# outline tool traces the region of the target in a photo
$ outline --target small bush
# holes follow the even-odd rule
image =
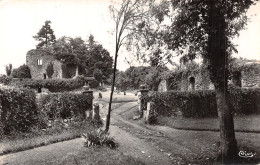
[[[15,78],[31,78],[30,69],[27,65],[26,66],[25,64],[21,66],[16,69],[13,69],[11,76]]]
[[[39,110],[42,111],[47,114],[48,117],[52,119],[57,119],[61,118],[64,119],[73,117],[81,120],[85,118],[85,110],[91,107],[93,105],[91,105],[93,97],[80,93],[70,93],[66,92],[64,93],[53,93],[46,95],[41,95],[41,97],[39,97],[37,101]]]
[[[155,103],[155,109],[156,113],[160,115],[167,116],[176,115],[181,110],[183,117],[215,117],[218,115],[217,110],[215,91],[211,90],[205,91],[180,91],[158,92],[154,92],[150,93],[148,97],[142,97],[140,100],[146,102],[151,101]],[[234,112],[238,114],[249,114],[256,113],[260,112],[260,106],[259,102],[260,98],[260,89],[248,89],[234,88],[230,88],[230,99],[231,107]]]
[[[12,80],[12,78],[6,76],[4,77],[0,77],[0,83],[5,85],[9,85]]]
[[[20,89],[9,87],[1,87],[0,90],[0,127],[1,133],[5,134],[9,134],[13,131],[27,132],[28,131],[35,125],[36,125],[38,121],[36,105],[35,100],[35,95],[34,91],[26,89]]]
[[[86,141],[85,140],[85,145],[86,147],[97,146],[101,146],[105,145],[112,149],[114,149],[118,147],[118,145],[115,141],[114,138],[112,138],[108,132],[105,132],[101,130],[92,130],[86,133],[83,133],[83,137],[84,137]]]

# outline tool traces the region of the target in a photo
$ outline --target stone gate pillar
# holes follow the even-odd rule
[[[99,112],[99,104],[97,103],[96,102],[93,106],[92,121],[96,124],[102,124],[102,123]]]
[[[88,119],[86,118],[91,118],[92,114],[93,99],[93,91],[89,90],[89,86],[85,84],[85,86],[83,86],[83,95],[86,95],[92,98],[90,104],[85,111],[85,118]]]
[[[146,89],[145,85],[140,85],[140,92],[141,94],[139,96],[139,110],[140,118],[143,118],[144,114],[146,114],[147,106],[147,100],[140,99],[146,96],[148,96],[148,93],[149,91],[150,90]]]
[[[152,124],[156,123],[157,117],[155,111],[155,103],[153,102],[148,102],[147,105],[147,111],[144,115],[144,119],[145,123]]]

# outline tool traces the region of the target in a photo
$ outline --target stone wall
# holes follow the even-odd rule
[[[47,51],[43,50],[34,49],[29,51],[28,52],[26,56],[26,64],[30,69],[31,74],[32,78],[36,79],[40,79],[49,78],[47,75],[46,70],[48,65],[51,63],[53,64],[53,68],[54,72],[52,76],[52,78],[71,78],[75,76],[76,72],[76,66],[70,66],[63,64],[59,61],[55,59],[53,54]],[[41,65],[38,65],[38,60],[41,60]]]
[[[46,51],[42,50],[31,50],[27,53],[26,58],[26,64],[30,69],[31,74],[32,78],[40,79],[44,79],[44,76],[45,74],[47,78],[46,69],[47,67],[50,62],[54,61],[54,58],[52,54]],[[42,65],[38,65],[38,60],[41,60]]]
[[[167,91],[167,84],[166,80],[161,80],[158,87],[158,91],[164,92]]]
[[[190,70],[185,70],[168,72],[161,77],[161,81],[158,88],[159,88],[158,91],[179,90],[179,91],[202,90],[214,90],[214,86],[210,79],[210,77],[209,72],[201,67]],[[242,65],[242,66],[231,68],[231,80],[228,80],[228,84],[232,84],[238,87],[248,88],[253,87],[260,87],[260,62],[249,62],[247,63]]]
[[[160,83],[158,91],[177,90],[183,91],[200,90],[214,89],[214,85],[212,83],[209,78],[209,73],[204,70],[195,70],[197,71],[181,74],[175,78],[170,77],[167,79],[162,79]]]
[[[53,68],[54,72],[52,76],[52,78],[62,78],[62,63],[60,61],[56,60],[54,60],[53,63]]]
[[[161,81],[159,85],[158,91],[178,90],[182,91],[201,90],[214,90],[214,86],[209,77],[209,73],[205,71],[201,70],[200,72],[191,73],[186,75],[181,76],[175,80],[173,78],[163,79]],[[251,71],[242,71],[241,74],[241,79],[239,80],[231,80],[227,83],[235,85],[239,87],[247,88],[254,87],[260,87],[260,70],[255,70]],[[236,84],[240,84],[237,82],[234,81],[241,81],[241,87]],[[191,80],[192,78],[194,81],[193,83]]]
[[[247,71],[243,71],[241,74],[241,81],[242,87],[260,87],[260,75],[259,71],[255,70],[256,71],[250,71],[252,72]]]

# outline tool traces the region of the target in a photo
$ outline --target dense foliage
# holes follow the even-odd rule
[[[149,67],[142,66],[138,66],[140,67],[132,67],[128,68],[125,72],[118,72],[116,78],[115,84],[117,88],[118,89],[122,90],[131,89],[139,89],[140,85],[145,84],[146,84],[149,89],[152,90],[158,90],[158,85],[161,79],[160,78],[160,74],[168,70],[166,67],[153,67],[147,66]]]
[[[155,103],[155,110],[157,114],[162,115],[170,116],[171,115],[176,115],[180,111],[184,117],[217,117],[218,113],[217,108],[215,92],[211,90],[204,91],[180,91],[158,92],[154,92],[150,93],[148,97],[141,97],[146,102],[150,101]],[[258,88],[247,89],[241,88],[230,88],[230,97],[229,99],[232,106],[232,113],[241,114],[247,114],[260,113],[260,105],[258,101],[256,101],[260,99],[260,89]]]
[[[113,60],[108,51],[100,44],[95,41],[93,35],[90,35],[88,41],[86,42],[80,37],[73,38],[69,37],[62,37],[56,41],[52,48],[56,59],[61,60],[61,62],[67,65],[74,65],[78,67],[80,76],[81,75],[90,76],[94,76],[97,81],[102,82],[107,82],[112,72],[112,68]]]
[[[1,87],[0,90],[0,135],[3,134],[9,134],[13,131],[19,131],[24,132],[28,131],[35,125],[36,125],[38,120],[37,115],[38,115],[35,100],[35,95],[34,91],[26,89],[22,89],[9,87]]]
[[[15,69],[14,68],[11,74],[12,77],[15,78],[31,78],[30,69],[27,65],[23,64],[25,65],[22,65],[19,67]]]

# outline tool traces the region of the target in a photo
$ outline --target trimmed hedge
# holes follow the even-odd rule
[[[56,119],[63,118],[61,119],[72,118],[83,119],[86,117],[85,114],[85,110],[87,109],[91,109],[92,107],[92,102],[93,96],[88,95],[80,93],[71,93],[65,92],[67,93],[61,93],[41,94],[40,96],[37,100],[38,109],[39,109],[41,113],[43,113],[47,115],[48,119]]]
[[[36,89],[40,87],[42,88],[46,88],[51,92],[56,92],[71,91],[75,89],[79,88],[85,85],[85,82],[89,82],[89,84],[91,88],[95,88],[99,85],[95,79],[91,79],[83,77],[84,76],[80,76],[74,79],[18,79],[12,78],[14,79],[8,78],[2,78],[0,79],[0,83],[2,83],[6,85],[11,85],[17,87],[29,88]]]
[[[230,88],[230,96],[231,94],[230,101],[231,102],[233,109],[233,111],[238,114],[246,114],[260,113],[260,88]]]
[[[206,117],[215,117],[218,115],[217,110],[215,91],[211,90],[203,91],[180,91],[158,92],[152,92],[146,97],[142,97],[141,99],[147,102],[150,101],[154,102],[156,107],[155,110],[157,114],[165,116],[170,116],[177,113],[181,110],[183,117],[195,117],[199,118]],[[251,89],[235,88],[230,89],[230,99],[231,107],[234,113],[241,114],[249,114],[256,113],[260,112],[260,88]]]
[[[37,110],[35,100],[35,92],[31,90],[27,89],[19,89],[11,87],[2,86],[0,89],[0,134],[10,134],[12,131],[16,131],[25,132],[31,129],[33,126],[37,124]]]

